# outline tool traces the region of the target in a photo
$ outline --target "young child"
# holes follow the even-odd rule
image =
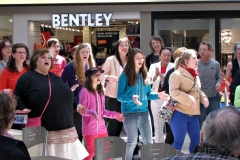
[[[151,93],[150,85],[147,81],[147,70],[144,61],[144,53],[140,50],[136,48],[132,48],[128,53],[128,58],[127,63],[119,79],[118,87],[117,98],[121,103],[121,110],[125,119],[123,124],[127,135],[127,142],[126,155],[125,160],[132,160],[134,149],[137,143],[138,133],[138,128],[143,140],[143,144],[153,144],[152,136],[152,132],[149,114],[148,107],[148,100],[155,100],[159,98],[164,99],[168,97],[168,95],[162,92],[158,93]]]
[[[97,69],[99,68],[90,68],[92,69],[88,69],[85,73],[86,81],[84,85],[84,87],[81,91],[79,95],[80,100],[79,103],[83,106],[85,107],[85,113],[81,114],[83,115],[82,120],[82,132],[85,140],[87,151],[89,152],[89,156],[84,159],[85,160],[91,160],[94,156],[94,139],[96,138],[107,137],[108,135],[106,126],[103,117],[112,118],[112,119],[116,119],[119,121],[124,121],[124,118],[122,114],[117,112],[105,110],[105,97],[103,91],[103,87],[100,80],[101,80],[101,73],[105,71],[101,70]]]

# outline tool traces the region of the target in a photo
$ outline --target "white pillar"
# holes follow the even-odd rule
[[[91,32],[89,27],[88,26],[84,26],[82,31],[83,33],[83,42],[86,43],[90,43],[91,45]]]
[[[151,53],[151,51],[149,47],[149,42],[151,35],[152,37],[151,32],[151,12],[141,12],[140,15],[140,49],[144,52],[145,56],[146,56]]]
[[[13,28],[13,43],[25,43],[23,44],[28,45],[28,27],[27,18],[27,14],[14,14],[13,17],[13,24],[12,22]]]
[[[215,50],[216,50],[215,47],[215,20],[213,19],[209,19],[209,43],[213,45],[214,49]],[[212,59],[213,57],[215,60],[216,55],[215,57],[216,54],[220,54],[221,53],[217,53],[213,52],[215,53],[212,55]]]

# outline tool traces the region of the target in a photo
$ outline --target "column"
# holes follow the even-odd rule
[[[82,31],[83,33],[83,43],[90,43],[91,45],[91,34],[90,27],[86,26],[84,26]]]
[[[149,46],[149,42],[151,35],[151,12],[141,12],[140,15],[140,46],[141,50],[145,53],[145,57],[146,56],[151,53]]]

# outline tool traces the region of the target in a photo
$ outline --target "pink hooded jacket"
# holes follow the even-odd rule
[[[95,94],[89,91],[85,88],[82,88],[79,95],[79,103],[86,107],[87,112],[86,113],[82,118],[82,132],[84,136],[89,135],[107,134],[107,129],[103,117],[105,117],[113,119],[117,119],[120,117],[120,113],[113,111],[109,111],[105,109],[105,98],[104,94]],[[98,114],[98,122],[94,117],[94,115]]]

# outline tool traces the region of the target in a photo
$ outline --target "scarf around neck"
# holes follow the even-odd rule
[[[199,72],[198,74],[198,71],[190,68],[187,68],[185,65],[181,64],[179,65],[186,70],[195,78],[197,75],[198,77]]]

